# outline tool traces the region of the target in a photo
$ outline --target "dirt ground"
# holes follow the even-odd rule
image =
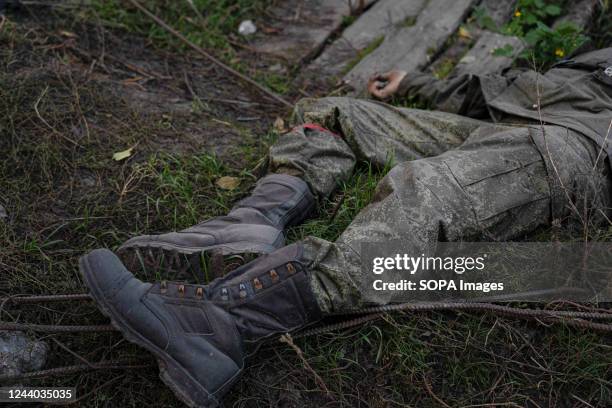
[[[78,293],[86,291],[76,264],[79,256],[98,247],[114,248],[133,235],[181,229],[208,217],[225,213],[255,183],[264,162],[266,149],[276,136],[273,124],[279,117],[288,122],[288,111],[194,53],[105,20],[102,6],[93,10],[76,8],[21,8],[0,18],[0,207],[0,285],[0,295]],[[502,317],[464,313],[394,314],[360,328],[296,341],[312,368],[320,375],[326,387],[317,382],[292,349],[278,341],[264,346],[255,353],[245,374],[227,399],[226,406],[333,407],[544,406],[610,406],[612,402],[612,337],[560,325],[550,326]],[[129,360],[132,368],[88,372],[32,381],[32,385],[76,386],[80,406],[105,407],[180,406],[173,394],[162,385],[153,358],[114,333],[35,335],[51,346],[47,368],[109,360]],[[368,201],[382,173],[363,165],[353,181],[310,222],[290,232],[293,240],[311,234],[333,240]],[[0,320],[56,324],[107,324],[91,303],[61,304],[0,307]],[[306,92],[292,85],[295,68],[282,65],[272,56],[253,55],[246,47],[237,47],[228,60],[262,82],[279,90],[287,100],[295,101]],[[606,43],[607,20],[599,18],[594,37],[600,44]],[[223,189],[215,183],[223,176],[236,177],[241,183],[234,189]],[[117,162],[112,155],[132,148],[130,157]],[[601,230],[598,236],[610,236],[611,231]]]

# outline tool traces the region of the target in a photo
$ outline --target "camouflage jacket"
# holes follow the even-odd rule
[[[445,80],[438,80],[429,74],[413,73],[407,75],[400,86],[400,93],[405,96],[414,96],[422,98],[431,103],[435,109],[477,118],[488,118],[498,122],[510,122],[522,119],[537,123],[543,122],[568,128],[587,136],[606,152],[612,164],[612,132],[610,128],[612,121],[612,47],[583,54],[560,62],[543,75],[531,70],[527,71],[510,70],[504,75],[475,76],[467,74]]]

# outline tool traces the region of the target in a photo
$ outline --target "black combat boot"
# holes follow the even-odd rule
[[[112,252],[102,249],[94,251],[80,259],[80,268],[92,296],[100,309],[124,335],[128,340],[152,352],[158,360],[162,380],[190,407],[214,407],[237,379],[244,366],[246,344],[277,334],[285,333],[317,321],[321,318],[321,312],[309,283],[310,275],[303,262],[302,245],[294,244],[260,257],[205,286],[168,282],[152,284],[141,282],[132,275]]]
[[[269,253],[285,245],[285,238],[283,230],[287,227],[301,223],[315,207],[315,200],[307,184],[298,177],[282,174],[272,174],[261,178],[250,196],[238,202],[227,216],[216,217],[184,230],[160,235],[145,235],[132,238],[126,242],[117,251],[132,269],[137,259],[151,266],[181,268],[180,262],[185,262],[185,256],[207,252],[222,254],[262,254]]]

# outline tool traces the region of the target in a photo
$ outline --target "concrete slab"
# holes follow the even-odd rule
[[[457,0],[450,2],[446,0],[429,0],[413,26],[396,29],[393,34],[387,36],[381,45],[359,62],[343,79],[356,90],[364,89],[370,76],[377,72],[382,72],[394,69],[402,69],[408,71],[418,70],[424,68],[438,52],[449,36],[455,32],[466,16],[475,2],[474,0]]]
[[[525,44],[517,37],[507,36],[485,30],[478,34],[479,38],[467,54],[462,57],[451,75],[459,75],[467,73],[482,75],[493,73],[498,73],[511,66],[514,60],[525,48]],[[587,26],[595,12],[599,0],[581,0],[568,5],[567,14],[558,19],[555,25],[562,21],[570,21],[582,27]],[[493,0],[484,0],[481,4],[492,18],[500,25],[506,23],[511,17],[515,1],[500,2]],[[507,57],[495,56],[493,51],[508,45],[512,46],[513,50],[512,55]]]
[[[268,19],[265,23],[267,34],[260,29],[251,47],[260,52],[282,55],[291,63],[298,63],[311,58],[319,52],[332,34],[341,28],[344,19],[359,7],[359,0],[287,0],[277,4],[270,10]],[[364,4],[366,8],[376,0],[365,0]]]
[[[516,8],[517,0],[482,0],[479,5],[479,6],[483,8],[486,14],[500,27],[506,23],[510,20]]]
[[[496,48],[508,44],[513,45],[518,44],[522,50],[522,45],[517,43],[516,39],[507,39],[496,35],[480,26],[476,19],[469,19],[462,26],[463,35],[456,35],[452,44],[442,52],[432,64],[426,70],[439,77],[444,78],[469,72],[483,74],[509,66],[513,61],[508,58],[498,57],[488,70],[486,66],[478,66],[479,62],[486,56],[487,60],[494,55],[491,54]],[[516,8],[517,0],[481,0],[477,5],[492,22],[495,29],[500,28],[511,19]],[[461,65],[458,72],[456,66]],[[487,37],[481,40],[482,36]]]
[[[473,74],[484,75],[491,73],[498,73],[511,66],[514,60],[524,48],[523,42],[517,37],[504,35],[484,30],[480,37],[467,54],[461,58],[451,75]],[[493,54],[495,50],[508,45],[513,46],[512,56],[497,56]]]
[[[308,66],[306,72],[333,82],[347,70],[359,57],[369,47],[374,45],[399,26],[415,21],[425,5],[427,0],[379,0],[343,32],[341,36],[325,49],[323,53]]]

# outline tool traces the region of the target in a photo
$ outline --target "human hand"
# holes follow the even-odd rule
[[[400,83],[407,74],[405,71],[397,70],[393,70],[386,73],[380,74],[376,74],[370,78],[367,89],[370,95],[375,98],[383,100],[389,98],[398,92]]]

